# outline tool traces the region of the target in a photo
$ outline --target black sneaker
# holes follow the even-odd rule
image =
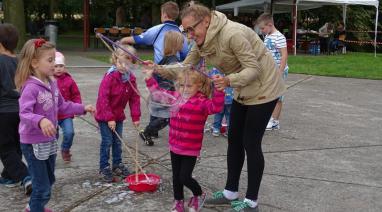
[[[122,164],[117,165],[119,166],[113,167],[113,169],[112,170],[115,175],[126,177],[129,175],[130,175],[130,171],[128,169],[125,165],[121,163]]]
[[[143,130],[139,132],[139,134],[142,139],[147,146],[152,146],[154,145],[154,141],[153,143],[151,136],[147,135]]]
[[[99,172],[101,176],[101,177],[105,182],[110,183],[113,181],[113,177],[112,172],[109,166],[106,167]]]
[[[32,192],[32,183],[31,178],[30,176],[26,176],[23,181],[22,184],[24,191],[25,195],[29,196]]]

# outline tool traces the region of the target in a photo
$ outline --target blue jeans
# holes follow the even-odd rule
[[[222,121],[224,117],[225,117],[227,125],[227,130],[228,132],[230,116],[231,104],[225,104],[223,110],[221,112],[214,115],[214,119],[213,128],[219,130],[220,132],[220,128],[222,127]]]
[[[108,126],[107,122],[99,122],[100,131],[101,135],[101,139],[102,139],[100,147],[100,170],[101,170],[111,165],[109,164],[110,152],[110,148],[112,148],[112,163],[113,167],[118,166],[121,162],[122,164],[122,155],[121,142],[115,134]],[[122,121],[118,121],[117,123],[116,121],[116,127],[115,129],[118,134],[122,137],[123,122]]]
[[[56,154],[52,155],[46,160],[39,160],[34,156],[33,148],[31,144],[21,144],[21,149],[26,160],[28,165],[29,172],[31,176],[32,180],[32,193],[29,202],[30,212],[39,212],[44,211],[44,208],[50,199],[51,195],[51,188],[55,181],[54,171],[55,169]]]
[[[63,134],[63,139],[61,147],[61,150],[70,150],[71,147],[73,142],[74,132],[73,123],[73,119],[71,118],[65,118],[67,119],[59,120],[58,123],[61,128],[62,128]],[[58,140],[58,135],[59,133],[57,131],[57,138]]]

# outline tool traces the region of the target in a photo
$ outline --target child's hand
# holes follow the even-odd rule
[[[93,107],[90,103],[89,105],[86,105],[84,109],[85,109],[86,112],[91,112],[89,113],[93,114],[97,111],[96,110],[94,107],[94,105]]]
[[[133,122],[134,127],[138,128],[140,124],[140,122],[138,121],[134,121],[136,122]]]
[[[48,137],[51,137],[56,135],[56,129],[54,125],[53,125],[51,121],[46,118],[42,118],[44,119],[41,119],[39,123],[39,127],[40,127],[44,135]]]
[[[111,130],[114,131],[115,131],[116,126],[116,122],[114,121],[108,121],[108,125]]]
[[[142,72],[146,75],[145,79],[148,79],[152,77],[154,70],[152,69],[143,69]]]

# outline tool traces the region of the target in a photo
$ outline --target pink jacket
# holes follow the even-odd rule
[[[99,89],[97,102],[96,107],[96,114],[95,118],[98,122],[105,121],[103,122],[112,121],[123,121],[126,117],[124,111],[128,101],[129,103],[131,116],[133,122],[140,120],[141,113],[140,108],[140,96],[133,89],[137,90],[136,79],[134,75],[130,73],[130,81],[123,83],[121,77],[122,74],[118,71],[115,71],[110,73],[106,73],[100,85]],[[134,89],[130,86],[132,85]]]
[[[56,80],[57,80],[57,84],[61,94],[66,101],[71,101],[77,103],[82,103],[81,96],[80,92],[77,85],[69,73],[65,73],[58,77],[55,76]],[[72,118],[75,116],[68,114],[70,115],[66,115],[59,112],[58,116],[58,120],[62,120],[68,118]]]
[[[199,156],[202,145],[203,136],[205,123],[208,115],[221,112],[224,106],[224,92],[215,89],[213,93],[213,97],[210,99],[200,92],[199,92],[189,99],[176,110],[173,110],[170,118],[169,143],[170,151],[180,155]],[[160,89],[157,82],[152,78],[145,81],[150,91]],[[169,91],[163,91],[173,94],[178,97],[180,93]]]

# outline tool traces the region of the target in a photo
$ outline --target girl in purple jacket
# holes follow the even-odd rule
[[[55,62],[55,46],[51,43],[47,42],[42,39],[32,39],[26,42],[20,53],[20,58],[16,73],[15,84],[21,95],[19,101],[19,113],[20,117],[19,132],[22,152],[28,164],[29,171],[32,178],[33,190],[28,204],[25,211],[39,212],[43,211],[47,212],[52,211],[44,206],[49,202],[51,194],[51,188],[55,180],[54,171],[56,156],[58,147],[56,138],[57,120],[57,113],[77,114],[79,115],[88,112],[95,112],[94,106],[88,105],[86,106],[68,101],[66,102],[61,95],[53,77]]]

